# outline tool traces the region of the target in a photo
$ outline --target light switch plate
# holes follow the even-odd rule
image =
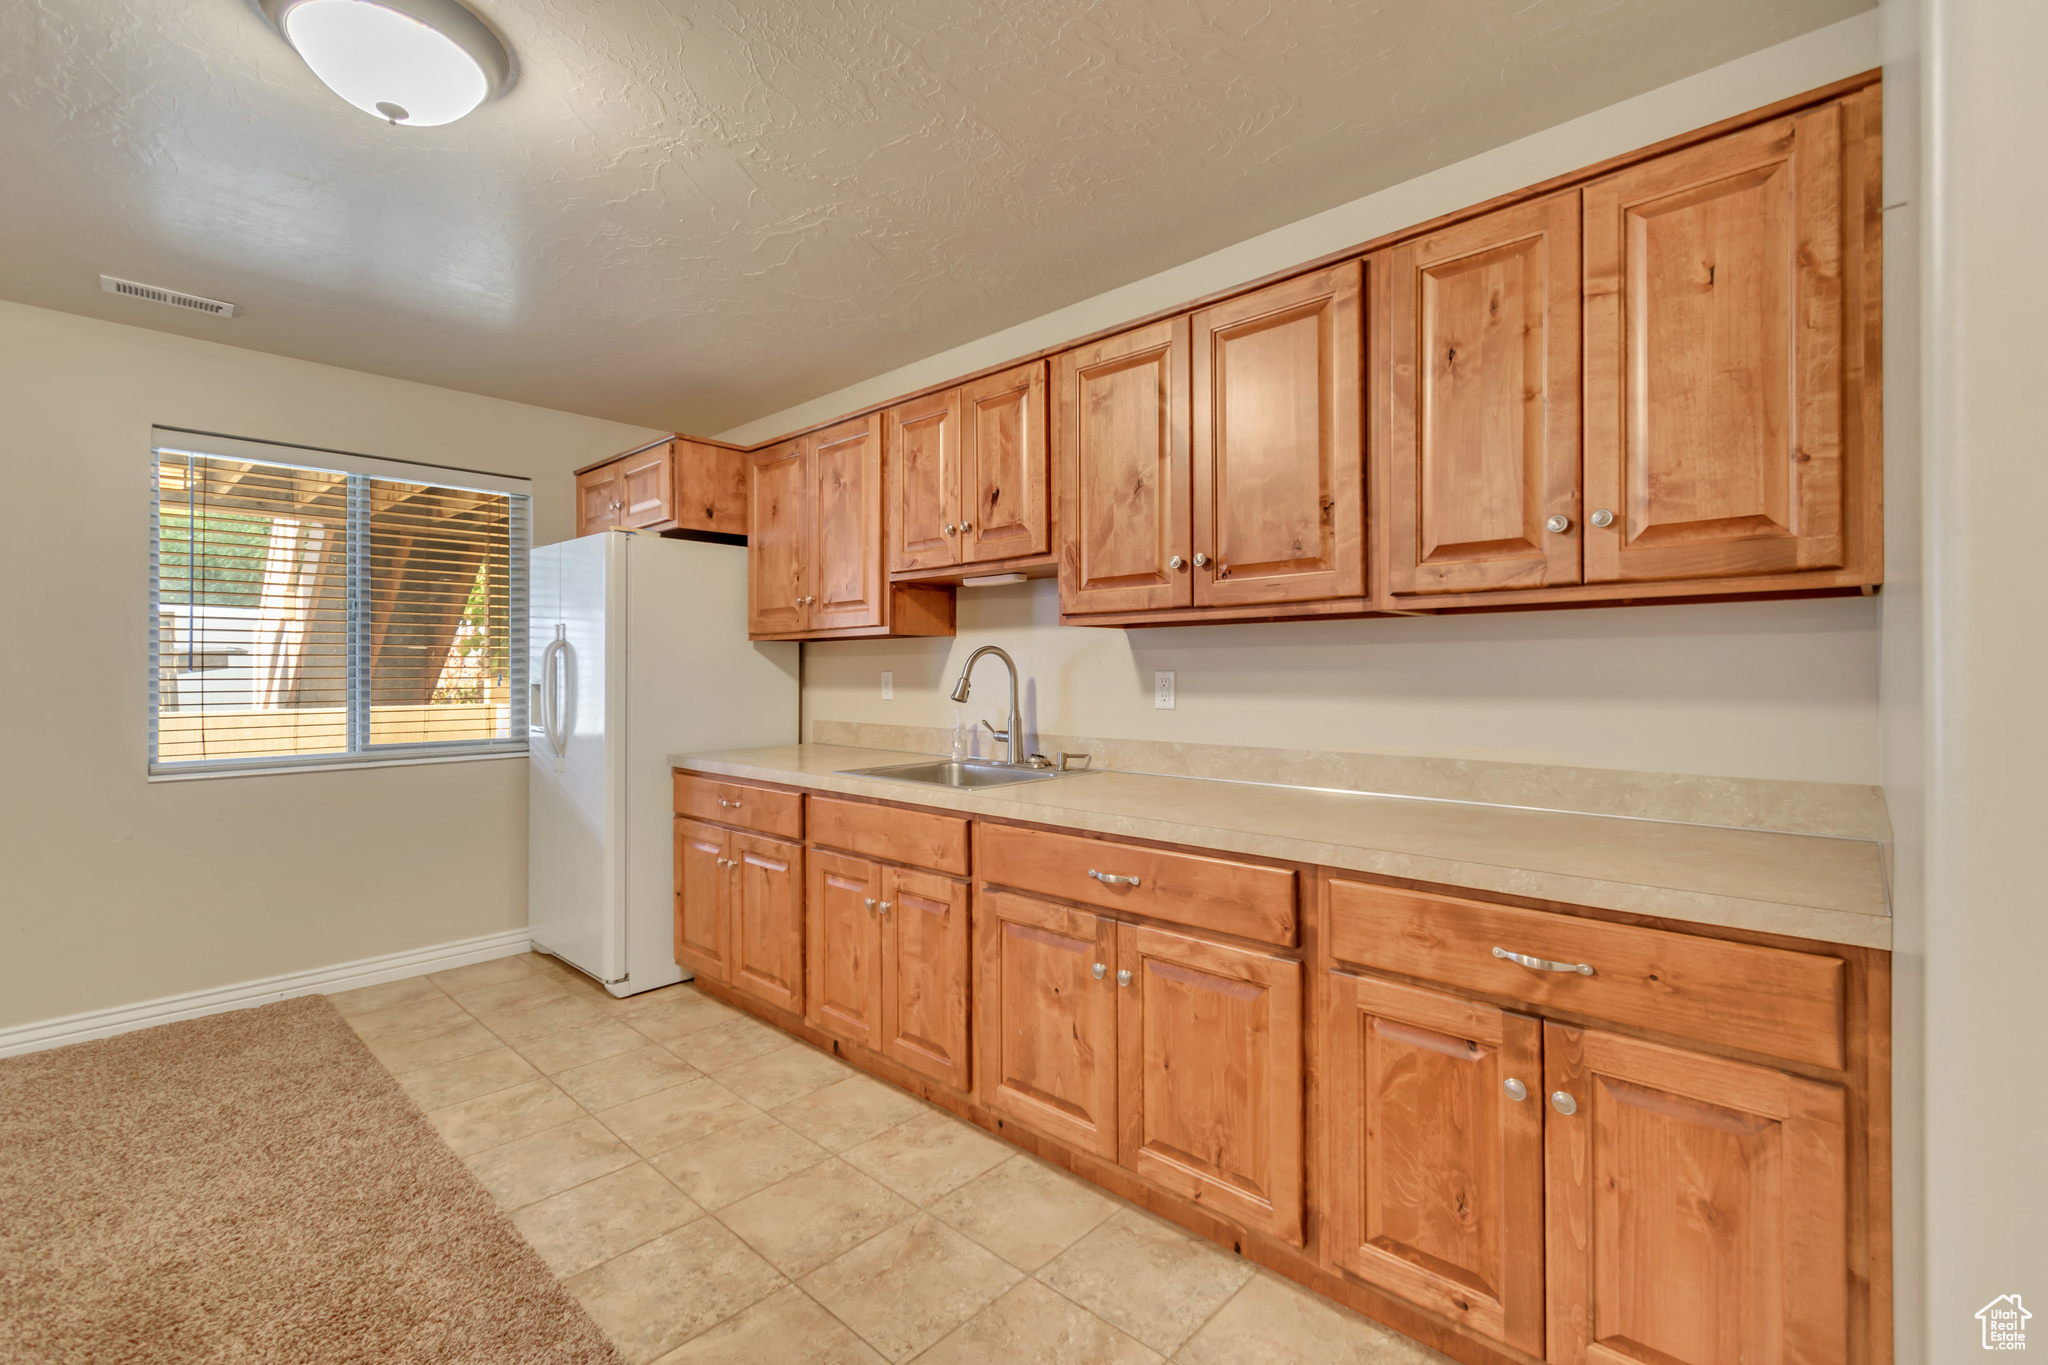
[[[880,696],[882,700],[893,700],[893,671],[881,671]]]
[[[1155,709],[1175,709],[1175,671],[1155,671]]]

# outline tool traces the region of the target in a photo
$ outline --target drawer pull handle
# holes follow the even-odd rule
[[[1574,973],[1586,976],[1594,975],[1594,969],[1590,964],[1560,962],[1517,953],[1497,946],[1492,949],[1492,955],[1496,958],[1503,959],[1533,970]]]
[[[1107,970],[1105,963],[1097,962],[1092,965],[1092,974],[1095,979],[1100,980],[1104,978]]]
[[[721,797],[719,801],[720,806],[724,808],[735,809],[741,808],[741,801],[737,800],[729,801]]]
[[[1139,876],[1126,876],[1102,873],[1094,869],[1089,869],[1086,875],[1106,885],[1138,887],[1141,880]]]

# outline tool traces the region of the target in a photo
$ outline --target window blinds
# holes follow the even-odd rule
[[[160,429],[154,433],[151,583],[151,773],[163,775],[523,751],[526,743],[525,650],[530,493],[527,481]]]

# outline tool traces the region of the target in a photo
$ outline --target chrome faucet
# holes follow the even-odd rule
[[[964,703],[970,695],[970,676],[975,664],[985,655],[992,654],[1001,659],[1008,671],[1010,686],[1007,728],[1000,732],[989,726],[993,737],[1004,742],[1006,754],[1005,763],[1016,767],[1021,739],[1021,719],[1018,707],[1018,676],[1014,661],[1002,648],[987,644],[975,650],[967,659],[950,699],[956,703]]]

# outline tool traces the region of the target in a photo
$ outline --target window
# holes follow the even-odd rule
[[[523,480],[159,428],[154,431],[151,581],[150,772],[159,776],[520,753],[526,748],[525,692],[530,485]]]

